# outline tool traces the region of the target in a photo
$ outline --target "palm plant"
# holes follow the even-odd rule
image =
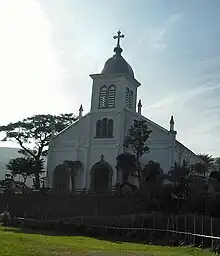
[[[142,171],[143,173],[143,175],[146,181],[146,183],[151,180],[158,180],[160,179],[161,181],[163,174],[163,172],[160,166],[160,164],[151,160],[152,161],[149,161],[147,165],[145,165]]]
[[[203,154],[199,154],[198,156],[202,161],[204,165],[205,169],[206,167],[206,172],[210,171],[215,167],[214,162],[215,161],[213,157],[211,156],[213,155]]]
[[[127,185],[131,187],[132,186],[128,181],[129,176],[135,174],[137,169],[136,158],[133,154],[127,153],[123,153],[119,155],[118,155],[116,159],[117,161],[116,170],[121,172],[122,176],[121,177],[121,187],[127,184]]]
[[[75,178],[79,170],[80,170],[84,167],[83,166],[82,162],[77,160],[78,161],[65,161],[64,164],[66,164],[69,169],[70,173],[71,183],[71,194],[74,194],[75,190]]]

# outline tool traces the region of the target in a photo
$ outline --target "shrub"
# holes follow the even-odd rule
[[[0,220],[3,224],[5,226],[9,226],[11,221],[12,221],[12,217],[10,213],[8,211],[4,211],[4,212],[0,214]]]

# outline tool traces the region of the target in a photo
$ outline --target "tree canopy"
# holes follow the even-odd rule
[[[148,127],[145,120],[134,120],[133,126],[132,124],[128,130],[128,133],[126,137],[125,136],[124,147],[126,148],[130,148],[133,152],[137,159],[138,159],[144,154],[148,152],[149,152],[149,148],[147,144],[146,143],[152,131],[149,129],[148,128]]]
[[[202,160],[204,165],[206,169],[206,172],[210,171],[215,167],[214,162],[214,157],[213,159],[212,155],[206,154],[199,154],[198,157]]]
[[[5,134],[3,141],[13,141],[18,143],[21,149],[20,153],[22,153],[26,156],[31,157],[35,160],[36,166],[35,176],[36,188],[39,189],[40,184],[40,180],[39,176],[40,172],[40,162],[39,161],[42,157],[46,156],[48,152],[48,148],[51,136],[53,132],[60,132],[75,121],[76,121],[76,117],[71,113],[70,114],[52,115],[48,114],[38,115],[34,115],[30,117],[26,118],[21,121],[14,122],[7,125],[0,126],[0,132],[4,132]],[[39,171],[37,172],[38,167]]]
[[[43,159],[38,160],[40,161],[38,168],[40,168],[36,170],[36,166],[37,166],[35,159],[31,157],[16,157],[18,158],[11,159],[7,165],[6,166],[7,169],[11,171],[12,176],[15,177],[20,174],[23,178],[23,182],[24,184],[29,176],[35,175],[35,172],[43,172],[43,166],[44,162]]]
[[[129,127],[127,136],[125,138],[124,144],[124,148],[131,149],[136,159],[137,172],[137,176],[139,181],[139,187],[141,188],[143,184],[142,169],[140,162],[140,158],[145,154],[149,152],[149,148],[147,144],[147,140],[148,140],[151,133],[152,132],[148,127],[145,120],[134,120],[134,124]]]
[[[26,153],[31,156],[35,158],[39,158],[47,155],[47,148],[53,129],[57,132],[61,131],[65,128],[73,123],[76,119],[71,112],[71,114],[51,115],[50,114],[46,115],[35,115],[13,123],[9,123],[8,125],[0,126],[0,132],[4,132],[5,134],[3,141],[13,141],[17,142],[23,151],[22,153]],[[34,147],[30,147],[31,144]]]

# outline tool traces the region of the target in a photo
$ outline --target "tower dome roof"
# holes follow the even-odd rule
[[[106,61],[103,69],[101,73],[104,74],[108,74],[123,73],[128,75],[134,78],[134,73],[132,68],[124,58],[123,58],[121,54],[123,50],[119,45],[120,39],[124,37],[125,36],[120,34],[122,33],[119,31],[117,36],[114,36],[114,39],[118,39],[118,41],[117,45],[114,49],[115,54],[110,58]]]

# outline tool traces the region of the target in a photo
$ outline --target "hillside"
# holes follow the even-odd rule
[[[9,161],[10,159],[15,158],[22,155],[18,153],[18,150],[20,149],[16,148],[0,147],[0,180],[4,179],[5,177],[5,173],[7,169],[6,170],[6,165]],[[32,178],[28,179],[26,184],[29,186],[32,186]],[[18,180],[22,181],[22,179],[21,177],[17,177],[16,180]]]
[[[3,179],[4,179],[5,174],[6,170],[6,166],[5,166],[9,161],[11,159],[16,157],[20,155],[18,152],[18,148],[14,148],[0,147],[0,180]]]

